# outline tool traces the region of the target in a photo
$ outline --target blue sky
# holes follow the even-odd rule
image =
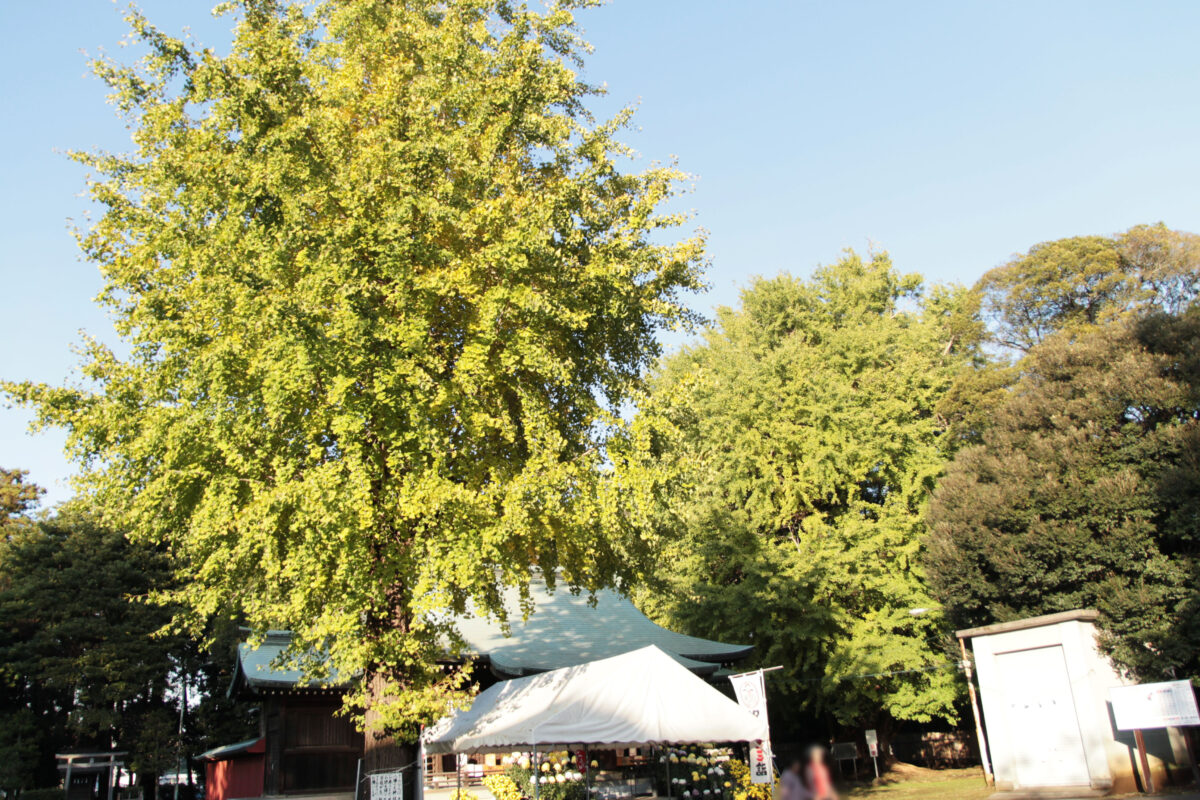
[[[1200,2],[834,2],[769,2],[765,0],[617,0],[580,16],[595,49],[586,76],[610,89],[598,111],[639,102],[636,126],[626,137],[646,161],[677,156],[682,167],[697,176],[696,190],[684,200],[710,234],[711,290],[694,303],[701,311],[736,302],[738,288],[755,274],[806,273],[847,247],[888,249],[902,270],[921,272],[931,280],[972,283],[982,272],[1040,241],[1077,234],[1115,232],[1145,221],[1200,231],[1200,65],[1196,57]],[[0,350],[0,377],[61,382],[71,375],[79,329],[111,341],[111,325],[91,301],[100,286],[94,266],[79,261],[67,220],[83,218],[82,171],[60,154],[66,148],[123,148],[129,134],[104,101],[102,85],[89,76],[81,50],[114,52],[124,31],[117,7],[106,0],[0,2],[0,25],[8,33],[0,55],[0,187],[0,264],[5,344]],[[61,434],[27,435],[24,411],[0,408],[0,466],[26,468],[56,502],[70,495]],[[189,25],[199,40],[219,47],[227,37],[227,21],[210,18],[211,0],[146,0],[141,7],[171,33]]]

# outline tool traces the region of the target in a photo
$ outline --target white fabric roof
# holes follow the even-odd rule
[[[427,754],[512,750],[530,746],[589,744],[616,746],[634,746],[649,743],[680,743],[752,741],[766,738],[765,723],[701,679],[653,644],[624,654],[496,684],[478,695],[470,709],[443,718],[424,733]]]

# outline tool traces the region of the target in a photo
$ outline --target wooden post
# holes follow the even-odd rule
[[[972,675],[971,663],[966,648],[964,639],[959,639],[962,658],[962,665],[968,686],[968,690],[981,758],[981,762],[984,772],[986,786],[994,786],[994,777],[991,767],[987,745],[981,721],[981,715]]]
[[[1151,774],[1142,731],[1141,729],[1135,729],[1134,733],[1136,745],[1138,749],[1143,780],[1143,791],[1149,793],[1155,792],[1155,785]]]
[[[1197,788],[1200,788],[1200,767],[1197,762],[1197,757],[1194,744],[1192,740],[1195,727],[1184,727],[1182,731],[1187,749],[1194,782]]]

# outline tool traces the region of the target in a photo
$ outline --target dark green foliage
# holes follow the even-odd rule
[[[26,472],[22,470],[11,470],[0,468],[0,512],[3,516],[0,520],[0,526],[4,527],[7,536],[9,526],[22,523],[25,514],[35,507],[38,497],[45,492],[42,488],[25,481]]]
[[[1106,326],[1077,326],[1038,343],[1019,364],[1020,376],[1004,401],[993,405],[979,444],[961,450],[940,483],[929,513],[933,532],[926,561],[936,590],[957,625],[967,626],[1083,607],[1099,608],[1106,647],[1117,663],[1142,678],[1200,676],[1197,564],[1200,526],[1200,313],[1193,311],[1177,316],[1158,313],[1139,319],[1125,317]]]
[[[25,524],[0,547],[0,789],[57,782],[53,754],[65,750],[108,749],[113,742],[130,753],[129,765],[147,779],[173,766],[180,755],[193,755],[205,747],[245,737],[246,711],[223,698],[228,682],[228,642],[213,659],[192,640],[161,630],[171,619],[172,609],[145,602],[146,595],[169,585],[171,574],[166,557],[155,548],[131,542],[78,508],[69,507],[45,521]],[[185,676],[194,700],[204,700],[188,714],[186,738],[179,739],[179,685]],[[206,733],[231,738],[213,740]]]

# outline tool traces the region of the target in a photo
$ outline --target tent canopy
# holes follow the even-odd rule
[[[470,709],[443,718],[426,732],[424,741],[427,754],[503,751],[526,747],[585,744],[625,747],[646,744],[753,741],[767,738],[765,723],[705,682],[653,644],[624,654],[497,684],[478,695]]]

